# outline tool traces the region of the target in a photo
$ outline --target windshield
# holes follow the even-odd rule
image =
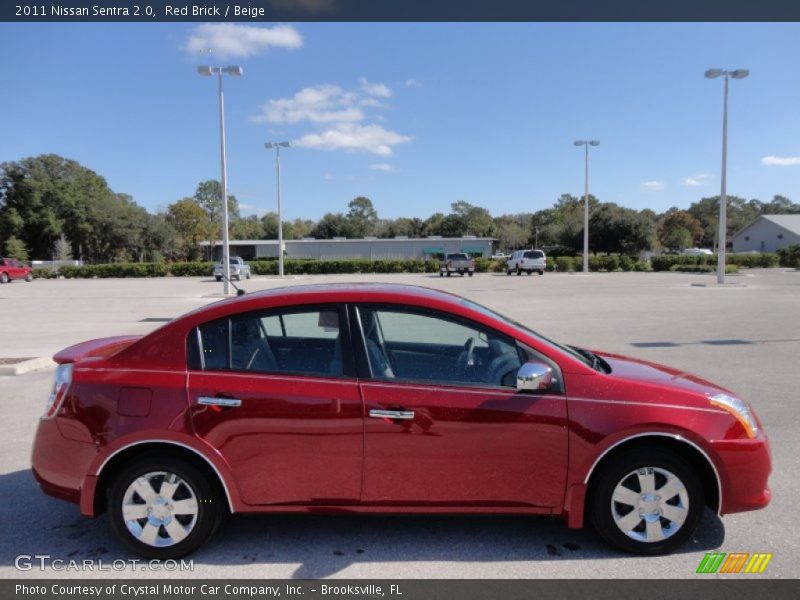
[[[595,369],[594,360],[585,354],[567,346],[555,342],[522,324],[489,308],[465,298],[461,299],[462,304],[470,308],[493,318],[522,330],[534,336],[566,354]]]

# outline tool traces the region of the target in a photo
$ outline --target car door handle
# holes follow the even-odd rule
[[[241,406],[242,402],[241,399],[225,397],[214,397],[200,396],[198,399],[198,405],[216,406],[228,408],[237,407]]]
[[[368,414],[372,418],[382,418],[406,420],[414,419],[415,414],[414,411],[398,410],[393,410],[371,409]]]

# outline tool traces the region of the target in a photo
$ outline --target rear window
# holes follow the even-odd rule
[[[529,259],[540,259],[544,258],[544,254],[542,251],[536,250],[534,251],[526,251],[524,254],[524,258]]]
[[[455,253],[451,254],[447,254],[447,260],[468,260],[468,258],[466,254],[460,253]]]

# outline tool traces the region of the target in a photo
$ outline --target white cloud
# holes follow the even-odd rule
[[[392,154],[394,145],[411,142],[412,138],[384,128],[377,124],[363,125],[352,123],[337,123],[334,127],[320,132],[307,134],[294,141],[294,145],[302,147],[329,150],[364,151],[381,156],[388,156]]]
[[[395,170],[390,164],[384,163],[377,163],[369,165],[371,169],[384,172],[391,172]]]
[[[658,191],[664,189],[665,185],[663,181],[650,180],[652,181],[646,181],[641,184],[643,189],[650,191]]]
[[[682,182],[683,185],[689,187],[697,187],[705,185],[711,176],[710,174],[703,173],[688,177],[684,178]]]
[[[270,100],[261,106],[261,114],[253,117],[253,121],[287,124],[309,121],[314,123],[349,122],[360,121],[364,119],[364,112],[354,105],[358,96],[352,92],[345,91],[340,86],[328,84],[305,88],[296,93],[293,97]]]
[[[779,157],[771,155],[762,158],[761,161],[763,165],[770,166],[793,166],[800,165],[800,156],[792,157]]]
[[[325,181],[330,181],[334,180],[334,177],[332,173],[328,172],[326,172],[323,177]]]
[[[370,83],[365,77],[361,77],[360,80],[362,91],[371,96],[382,98],[388,98],[392,96],[392,91],[388,86],[382,83]]]
[[[408,78],[404,83],[405,87],[409,88],[414,87],[422,87],[422,83],[417,80],[413,78]]]
[[[300,48],[303,44],[302,36],[291,26],[279,25],[271,28],[231,23],[218,23],[216,24],[202,24],[193,29],[183,48],[184,52],[195,55],[201,52],[210,52],[213,57],[221,59],[250,57],[266,51],[271,47],[290,49]]]

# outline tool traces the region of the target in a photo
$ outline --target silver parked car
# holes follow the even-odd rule
[[[229,257],[230,267],[230,275],[231,279],[242,280],[243,278],[250,279],[251,275],[250,266],[245,262],[243,258],[236,256]],[[217,282],[222,281],[224,274],[224,266],[221,261],[214,266],[213,274]]]
[[[538,272],[540,276],[544,274],[546,267],[546,257],[544,252],[540,250],[516,250],[506,262],[506,271],[508,276],[515,272],[520,276],[525,271],[529,276],[534,272]]]

